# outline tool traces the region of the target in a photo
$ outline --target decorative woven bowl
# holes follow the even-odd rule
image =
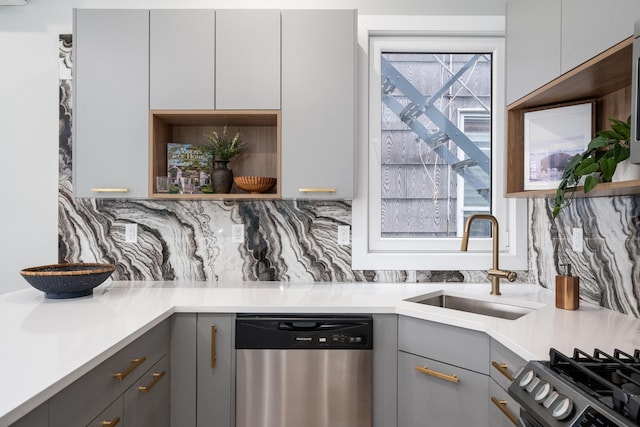
[[[93,293],[93,289],[106,280],[113,272],[117,267],[111,264],[89,263],[66,263],[64,264],[57,264],[40,266],[23,269],[20,273],[30,285],[39,290],[45,292],[45,298],[56,299],[72,298],[90,295]]]
[[[264,193],[269,191],[276,185],[277,179],[272,177],[250,176],[238,176],[234,178],[234,182],[236,186],[247,192],[252,193]]]

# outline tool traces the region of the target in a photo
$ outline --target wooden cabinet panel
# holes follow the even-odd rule
[[[149,64],[149,14],[148,10],[86,9],[76,9],[74,16],[74,51],[73,178],[74,196],[79,197],[120,197],[131,198],[148,196],[148,154]]]
[[[150,86],[150,93],[149,97],[150,109],[214,109],[215,41],[215,33],[216,27],[214,10],[172,10],[150,10],[150,54],[149,58]]]
[[[357,11],[352,10],[282,10],[282,194],[284,198],[308,198],[329,199],[352,198],[354,191],[354,156],[356,120],[355,108],[356,32]]]
[[[519,99],[560,75],[561,65],[560,39],[561,29],[561,2],[557,0],[542,0],[534,2],[527,0],[508,0],[506,7],[506,98],[507,105]]]
[[[489,377],[485,375],[436,361],[400,351],[398,358],[398,427],[411,427],[420,426],[431,427],[488,426],[488,413],[487,396],[489,392]],[[460,382],[454,382],[426,374],[415,369],[425,366],[434,371],[442,373],[448,376],[455,375]]]
[[[215,108],[220,110],[273,109],[280,109],[280,10],[252,10],[216,10],[216,71],[215,75],[216,99]]]

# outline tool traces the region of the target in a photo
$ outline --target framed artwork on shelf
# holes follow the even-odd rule
[[[550,106],[523,111],[524,125],[524,190],[545,190],[554,189],[559,185],[565,168],[572,157],[583,152],[594,135],[595,113],[595,100],[587,100],[574,103]]]

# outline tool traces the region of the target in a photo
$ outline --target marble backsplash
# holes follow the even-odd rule
[[[59,262],[111,262],[119,266],[112,277],[117,280],[187,280],[226,281],[366,282],[488,282],[485,271],[355,271],[351,269],[351,245],[337,245],[336,234],[338,225],[351,225],[351,201],[181,201],[114,199],[74,199],[72,190],[71,95],[71,37],[63,34],[60,38],[59,230]],[[640,316],[637,259],[640,248],[638,237],[640,197],[613,197],[577,200],[554,221],[551,217],[551,205],[547,199],[529,199],[529,271],[519,272],[519,280],[553,288],[561,264],[570,263],[581,281],[581,298],[635,316]],[[579,254],[571,250],[571,230],[574,226],[583,228],[585,240],[584,251]],[[233,223],[245,223],[245,243],[231,243],[230,229]],[[125,243],[124,224],[138,224],[138,242]]]

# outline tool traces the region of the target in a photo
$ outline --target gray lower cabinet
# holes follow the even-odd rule
[[[171,319],[171,344],[170,348],[171,378],[171,427],[195,427],[197,402],[196,394],[197,372],[197,315],[193,313],[175,313]]]
[[[11,427],[48,427],[48,402],[45,402],[24,416],[14,423],[9,426]]]
[[[398,316],[389,314],[374,314],[373,319],[373,341],[374,345],[373,354],[373,427],[392,427],[397,425],[397,407],[395,403],[397,400],[398,384],[397,380],[398,366]]]
[[[470,425],[478,427],[489,426],[489,419],[487,397],[489,393],[490,340],[486,334],[470,330],[408,317],[400,316],[398,334],[398,427],[432,426],[437,427],[456,427]]]
[[[234,328],[234,322],[235,316],[231,314],[197,314],[197,359],[196,363],[197,375],[197,396],[196,421],[198,427],[233,427],[235,423],[235,387]]]
[[[134,427],[170,427],[170,392],[169,357],[165,355],[162,359],[158,362],[149,370],[131,387],[123,394],[124,425]]]
[[[354,196],[354,152],[356,132],[356,87],[355,83],[357,10],[282,10],[282,16],[282,158],[282,198],[348,199]]]
[[[491,362],[490,375],[491,379],[490,388],[490,408],[489,413],[491,426],[506,427],[511,427],[516,424],[520,409],[519,405],[510,397],[507,391],[518,369],[526,365],[526,361],[501,344],[492,339],[491,342]]]
[[[168,320],[163,322],[74,382],[49,400],[49,427],[85,427],[95,421],[100,426],[103,421],[109,422],[119,415],[115,413],[104,413],[105,419],[95,419],[114,403],[130,393],[147,394],[158,401],[164,400],[162,407],[169,408],[168,394],[162,394],[165,387],[169,388],[168,362],[170,325]],[[138,427],[148,425],[143,423],[133,424],[127,422],[127,416],[134,417],[135,420],[142,420],[143,411],[138,413],[136,408],[131,407],[124,411],[119,425],[129,425]],[[148,393],[141,392],[138,387],[148,386],[153,383]],[[164,370],[164,376],[154,383],[154,373],[160,374]],[[157,363],[161,360],[168,366],[158,371]],[[155,423],[155,418],[153,425],[169,425]],[[165,418],[169,419],[168,411]],[[126,399],[124,404],[126,409]],[[160,394],[163,398],[159,399]]]
[[[119,426],[124,427],[124,418],[123,399],[124,398],[120,397],[117,399],[99,415],[92,421],[88,425],[88,427],[112,427]]]
[[[85,9],[74,9],[73,122],[73,184],[75,197],[91,197],[148,198],[149,82],[149,10]]]

